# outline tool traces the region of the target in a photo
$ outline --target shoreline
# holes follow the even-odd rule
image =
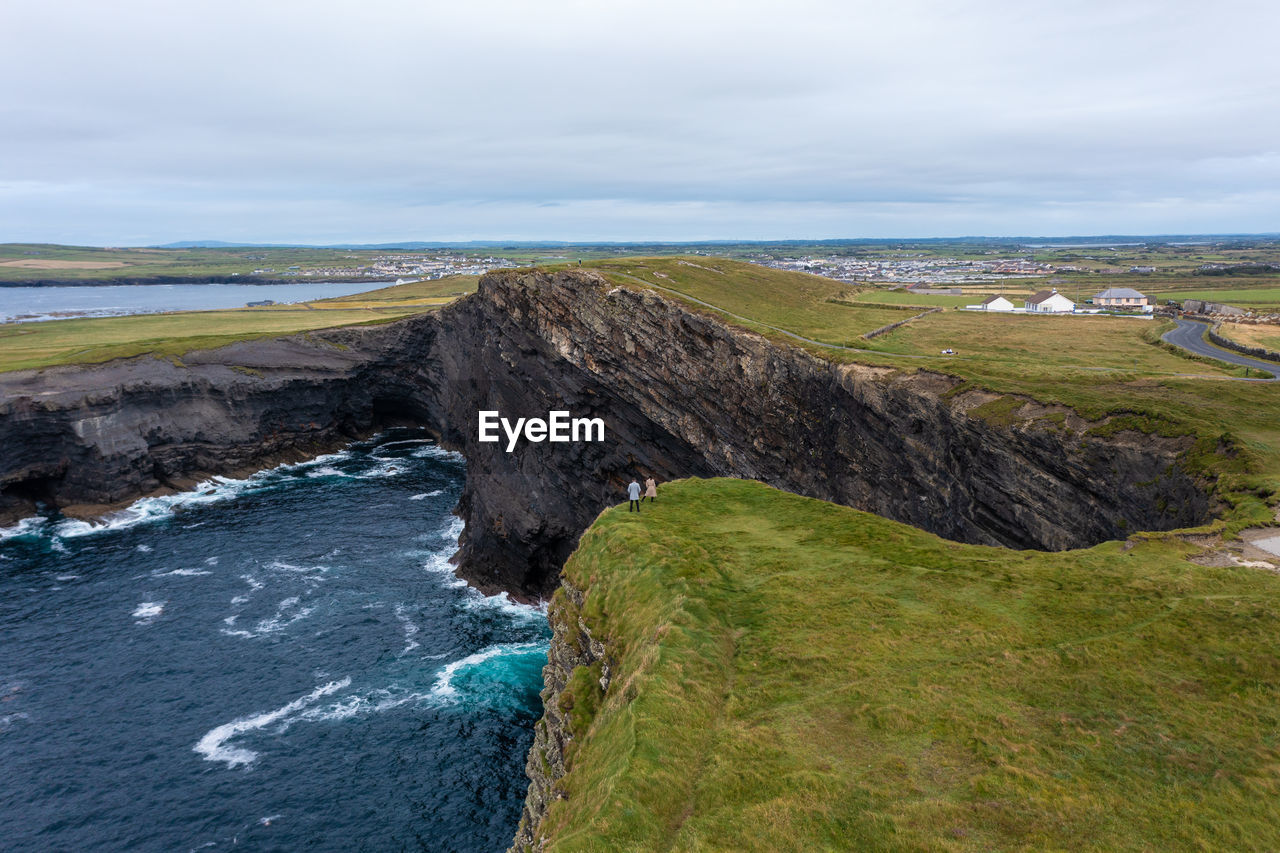
[[[70,287],[142,286],[185,284],[272,285],[346,283],[394,284],[397,278],[360,276],[288,277],[189,275],[126,277],[107,279],[68,279],[44,278],[0,281],[0,288],[33,287],[37,288]]]

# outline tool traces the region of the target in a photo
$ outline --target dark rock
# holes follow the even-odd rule
[[[1170,529],[1204,521],[1209,507],[1205,491],[1177,464],[1181,443],[1134,434],[1095,438],[1075,413],[1027,402],[1008,422],[990,422],[967,412],[995,395],[961,391],[958,380],[938,375],[830,363],[731,326],[655,293],[616,287],[591,272],[546,273],[512,270],[485,275],[477,293],[433,314],[387,324],[251,342],[185,356],[181,364],[153,358],[0,375],[0,517],[10,520],[32,512],[35,504],[108,506],[208,474],[241,472],[295,454],[315,452],[389,423],[425,424],[469,462],[459,512],[465,521],[459,573],[486,592],[505,590],[530,599],[549,595],[580,533],[603,508],[622,499],[629,479],[722,475],[758,479],[781,489],[866,509],[960,541],[1052,550],[1088,545],[1141,529]],[[606,442],[577,445],[478,443],[477,416],[481,408],[525,418],[561,409],[606,420]]]

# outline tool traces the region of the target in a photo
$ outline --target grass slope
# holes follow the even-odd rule
[[[1182,559],[1191,547],[1172,539],[1054,554],[960,545],[872,515],[737,480],[690,480],[663,485],[659,502],[637,515],[611,508],[586,533],[564,571],[587,595],[581,618],[610,649],[612,680],[604,697],[594,676],[575,677],[561,703],[574,709],[570,772],[542,827],[554,851],[655,850],[1135,850],[1280,848],[1280,577],[1256,570],[1204,568]]]
[[[214,311],[181,312],[26,323],[0,324],[0,371],[36,368],[72,363],[95,363],[136,355],[178,356],[196,349],[208,349],[243,340],[374,322],[385,322],[436,308],[463,294],[474,291],[478,279],[473,276],[456,276],[437,280],[412,283],[334,299],[287,305]]]

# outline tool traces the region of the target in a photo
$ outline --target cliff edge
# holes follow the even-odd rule
[[[185,487],[202,475],[235,473],[323,449],[386,424],[421,424],[468,459],[467,481],[457,513],[467,522],[461,545],[459,573],[486,592],[508,591],[527,598],[549,597],[581,532],[633,477],[726,476],[759,480],[781,489],[874,512],[962,542],[1051,550],[1082,547],[1137,531],[1197,525],[1210,512],[1206,490],[1178,461],[1189,440],[1109,430],[1064,408],[972,390],[950,377],[828,362],[730,325],[653,291],[620,287],[589,271],[508,270],[485,275],[477,293],[434,313],[391,323],[243,343],[170,360],[151,358],[0,374],[0,520],[14,520],[41,505],[89,514],[157,490]],[[556,409],[605,421],[605,442],[506,446],[477,440],[479,410],[532,418]]]

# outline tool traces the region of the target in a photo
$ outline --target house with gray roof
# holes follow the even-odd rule
[[[1153,299],[1132,288],[1124,287],[1113,287],[1096,294],[1092,299],[1093,304],[1097,307],[1115,310],[1139,310],[1145,312],[1153,311],[1154,303]]]

